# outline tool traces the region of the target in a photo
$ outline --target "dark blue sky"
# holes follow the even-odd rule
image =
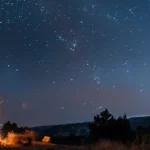
[[[94,115],[98,113],[106,107],[116,116],[121,115],[125,113],[129,116],[136,115],[145,115],[150,114],[150,110],[148,106],[150,105],[150,48],[150,9],[150,0],[132,0],[128,1],[124,0],[34,0],[1,0],[0,5],[0,98],[5,101],[1,105],[0,124],[8,120],[16,122],[21,125],[28,125],[30,126],[48,124],[57,124],[71,122],[79,122],[92,120]]]

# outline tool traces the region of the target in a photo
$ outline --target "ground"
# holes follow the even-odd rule
[[[13,148],[11,147],[5,148],[7,147],[1,147],[0,149],[5,150],[90,150],[86,147],[80,146],[70,146],[62,145],[58,145],[47,143],[37,142],[33,142],[33,145],[29,147],[17,147]]]

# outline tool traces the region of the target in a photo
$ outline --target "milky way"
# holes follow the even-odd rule
[[[150,83],[149,79],[150,75],[150,46],[149,42],[150,36],[149,32],[150,20],[150,1],[133,0],[129,2],[125,0],[98,0],[38,0],[1,0],[0,5],[0,89],[1,87],[0,98],[5,101],[0,105],[1,113],[0,124],[8,120],[14,121],[19,124],[32,126],[37,125],[89,121],[93,119],[93,115],[98,113],[106,107],[115,115],[121,115],[125,113],[128,115],[144,115],[150,114],[148,106],[150,97],[149,91],[150,87]]]

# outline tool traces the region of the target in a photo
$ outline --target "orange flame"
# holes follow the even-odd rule
[[[19,134],[11,132],[8,133],[7,137],[3,139],[1,135],[0,138],[0,144],[3,146],[15,146],[13,147],[17,146],[20,146],[21,142],[23,145],[23,143],[27,143],[28,142],[27,139],[30,138],[31,138],[32,142],[33,141],[35,140],[35,136],[34,132],[30,131],[26,131],[24,134],[20,134],[19,132]]]

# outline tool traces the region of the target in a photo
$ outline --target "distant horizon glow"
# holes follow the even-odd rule
[[[135,115],[133,116],[129,116],[126,118],[132,118],[145,117],[150,117],[150,115]]]

